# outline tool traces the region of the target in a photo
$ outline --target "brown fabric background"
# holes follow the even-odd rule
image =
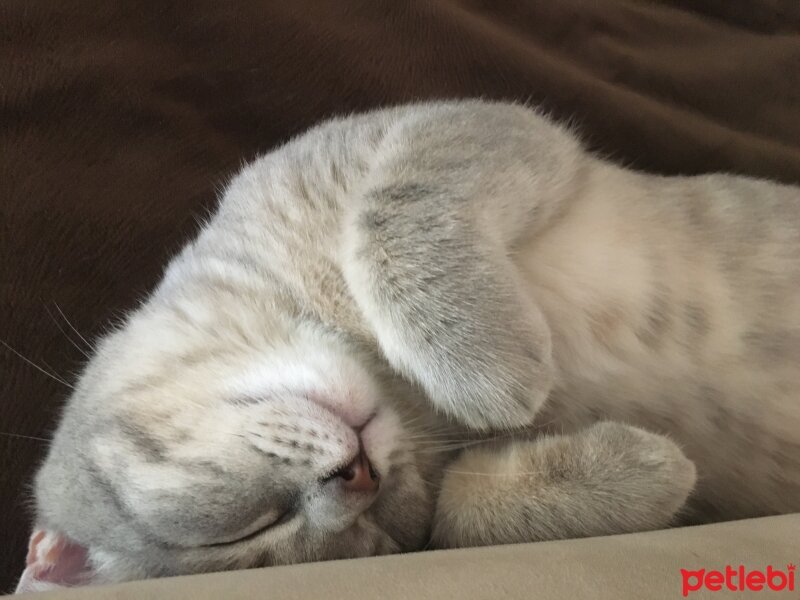
[[[72,382],[85,359],[67,337],[76,338],[59,314],[59,308],[88,340],[97,338],[108,321],[132,306],[155,283],[166,260],[194,230],[194,217],[212,204],[219,185],[244,160],[271,147],[327,115],[416,99],[471,96],[524,99],[544,105],[559,118],[575,118],[591,146],[639,168],[666,173],[693,173],[724,170],[800,182],[800,4],[795,0],[335,0],[238,0],[128,0],[124,2],[4,0],[0,3],[0,339],[21,354]],[[29,522],[26,487],[47,443],[18,436],[48,437],[68,389],[35,370],[0,344],[0,590],[11,587],[22,566]]]

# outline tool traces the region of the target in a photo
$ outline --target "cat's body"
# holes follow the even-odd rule
[[[800,208],[798,189],[719,175],[667,180],[599,164],[588,189],[604,190],[578,199],[570,219],[532,243],[525,255],[531,286],[553,332],[555,357],[564,372],[540,417],[568,430],[584,428],[601,417],[635,424],[673,437],[698,467],[699,482],[690,505],[693,521],[726,519],[799,510],[800,496]]]
[[[432,535],[437,546],[497,543],[630,531],[687,522],[800,511],[800,189],[727,175],[671,179],[624,170],[583,152],[573,135],[522,106],[467,102],[410,106],[328,122],[245,168],[229,185],[218,212],[169,268],[159,288],[119,331],[101,343],[68,408],[36,485],[38,525],[88,553],[89,578],[100,581],[421,549]],[[465,427],[494,441],[453,453],[449,440],[464,433]],[[37,573],[36,543],[27,581],[71,581]],[[535,417],[532,433],[498,437],[491,430],[524,428]],[[355,471],[341,471],[356,456]],[[252,533],[277,518],[276,527]]]

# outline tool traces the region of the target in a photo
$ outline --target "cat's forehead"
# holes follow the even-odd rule
[[[163,305],[134,313],[125,324],[102,340],[89,366],[85,379],[96,386],[122,384],[137,385],[147,378],[153,383],[167,383],[188,376],[187,385],[195,381],[207,387],[204,374],[214,381],[225,381],[234,374],[246,371],[255,366],[262,367],[297,352],[292,349],[304,337],[295,331],[290,335],[262,319],[248,321],[241,317],[237,319],[221,311],[212,318],[207,316],[206,298],[200,301]],[[195,312],[189,315],[190,306]]]
[[[238,403],[258,402],[293,408],[297,403],[292,399],[303,399],[332,413],[351,426],[356,426],[365,421],[377,410],[382,394],[378,381],[365,362],[345,346],[335,347],[318,345],[311,348],[298,346],[263,354],[253,354],[241,363],[238,368],[221,382],[221,392],[229,402]]]

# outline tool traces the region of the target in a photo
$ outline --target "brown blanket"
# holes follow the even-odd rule
[[[0,3],[0,429],[0,589],[8,589],[22,567],[29,519],[27,486],[44,448],[60,409],[84,360],[85,344],[101,334],[109,321],[131,307],[155,283],[166,260],[195,229],[195,217],[212,204],[219,185],[244,160],[271,147],[327,115],[416,99],[473,96],[529,100],[579,124],[589,145],[633,166],[666,173],[729,171],[800,182],[800,3],[796,0],[558,0],[238,0],[129,0],[125,2],[6,0]]]

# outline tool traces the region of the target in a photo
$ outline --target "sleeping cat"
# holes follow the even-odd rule
[[[249,165],[229,183],[217,212],[169,266],[158,288],[118,329],[100,342],[68,405],[35,482],[36,526],[19,590],[449,547],[599,535],[800,510],[800,189],[734,176],[662,177],[625,170],[585,152],[573,134],[523,105],[464,101],[412,105],[329,121]]]

